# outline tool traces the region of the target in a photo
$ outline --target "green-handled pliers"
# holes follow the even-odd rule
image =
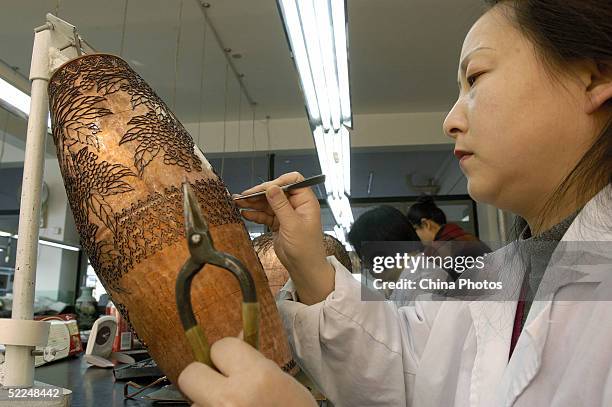
[[[179,314],[185,333],[193,351],[196,360],[209,366],[214,367],[210,357],[210,346],[202,328],[198,325],[193,310],[191,300],[191,284],[195,275],[203,269],[205,265],[209,264],[223,268],[231,272],[237,278],[243,297],[242,313],[243,331],[243,337],[245,341],[257,349],[258,345],[259,305],[257,301],[256,288],[252,276],[238,259],[232,255],[215,250],[206,220],[202,215],[199,204],[189,184],[183,182],[184,214],[186,234],[190,257],[185,263],[178,275],[176,283],[176,301]]]

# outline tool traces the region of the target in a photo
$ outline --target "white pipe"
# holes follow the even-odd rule
[[[21,198],[15,272],[14,277],[12,319],[29,320],[33,319],[33,310],[39,230],[40,203],[40,194],[42,184],[48,109],[48,93],[47,88],[50,75],[48,53],[50,42],[50,31],[45,29],[35,33],[30,74],[31,85],[31,103],[28,124]],[[5,354],[6,374],[4,385],[12,387],[32,387],[34,376],[34,359],[32,346],[7,345]]]

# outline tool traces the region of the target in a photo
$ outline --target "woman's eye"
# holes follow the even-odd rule
[[[467,78],[467,82],[471,88],[474,84],[475,84],[476,80],[483,74],[481,73],[478,73],[470,75]]]

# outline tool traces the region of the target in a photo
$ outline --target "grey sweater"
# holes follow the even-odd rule
[[[525,228],[518,243],[526,265],[526,279],[525,308],[521,325],[523,326],[528,314],[551,257],[559,242],[567,231],[579,212],[578,210],[548,230],[536,236],[532,236],[529,227]]]

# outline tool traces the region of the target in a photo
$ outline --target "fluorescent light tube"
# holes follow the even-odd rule
[[[304,36],[301,25],[295,0],[279,0],[284,18],[286,30],[288,35],[293,55],[301,82],[307,109],[311,119],[316,123],[320,123],[321,119],[313,79],[310,69],[307,51],[305,45]]]
[[[345,0],[278,0],[284,23],[302,85],[307,108],[312,127],[321,123],[326,131],[332,128],[338,131],[342,123],[352,128],[348,59],[346,7]]]
[[[325,82],[321,94],[326,91],[330,109],[331,125],[334,130],[339,130],[341,122],[341,110],[338,89],[338,79],[336,69],[336,56],[334,50],[333,30],[329,4],[329,0],[315,0],[315,12],[317,23],[319,37],[319,41],[322,58],[325,77]]]
[[[0,99],[11,106],[16,109],[27,117],[29,116],[31,100],[30,96],[20,90],[8,82],[1,78],[0,79]],[[51,122],[49,114],[48,117],[48,132],[51,133]]]
[[[66,250],[75,251],[80,251],[80,248],[73,246],[60,243],[53,242],[40,239],[39,244],[62,249]]]
[[[346,127],[342,126],[339,136],[340,136],[341,140],[342,155],[343,163],[342,163],[344,178],[344,190],[346,194],[350,196],[351,192],[351,168],[350,145],[350,135],[349,131]]]
[[[337,198],[330,194],[327,198],[327,202],[329,206],[333,216],[336,222],[336,224],[340,224],[340,219],[342,215],[341,213],[341,209]]]
[[[331,187],[328,191],[328,193],[333,195],[337,198],[340,198],[344,193],[342,163],[340,153],[335,143],[335,135],[332,129],[324,133],[324,140],[326,152],[325,154],[328,160],[329,166],[328,164],[329,172],[328,176],[330,179]]]
[[[345,0],[277,0],[298,73],[300,78],[318,157],[322,171],[327,177],[325,185],[332,210],[338,224],[345,228],[349,228],[353,220],[347,196],[350,192],[350,134],[346,126],[352,127],[348,63],[346,5]]]
[[[329,142],[333,149],[334,165],[335,173],[334,173],[336,181],[335,187],[336,187],[334,192],[339,196],[344,196],[345,192],[345,177],[344,175],[345,169],[343,165],[344,161],[342,151],[342,140],[339,134],[330,132],[329,137]]]
[[[0,77],[0,99],[1,99],[23,113],[27,116],[29,115],[30,107],[30,96],[23,92],[6,81]]]
[[[39,239],[39,244],[58,248],[68,250],[74,251],[78,251],[82,250],[77,246],[74,246],[61,243],[57,242],[50,241],[42,239]],[[0,237],[7,237],[11,238],[18,239],[18,235],[17,234],[13,234],[9,232],[4,231],[0,231]]]
[[[324,133],[321,126],[317,126],[313,131],[315,146],[321,169],[321,173],[326,174],[325,187],[327,192],[332,191],[333,187],[333,177],[330,175],[334,172],[330,161],[330,157],[327,152]]]
[[[312,0],[299,0],[298,5],[299,15],[306,46],[310,69],[311,71],[318,103],[322,125],[325,130],[331,128],[331,118],[329,102],[327,94],[324,69],[323,64],[323,58],[321,52],[319,36],[316,18]]]
[[[327,175],[325,186],[328,193],[333,195],[338,198],[345,194],[350,195],[350,148],[349,131],[343,125],[339,133],[335,133],[331,130],[324,132],[321,126],[317,126],[313,131],[315,145],[322,172]]]
[[[352,117],[350,97],[349,70],[348,72],[347,31],[345,0],[331,0],[331,11],[334,34],[336,62],[339,87],[339,94],[342,116],[342,120],[348,127],[352,127]]]
[[[346,242],[344,233],[341,227],[335,225],[333,229],[334,229],[334,233],[337,239],[344,243]]]
[[[347,251],[352,251],[353,249],[351,245],[348,242],[346,238],[346,234],[347,232],[342,227],[338,226],[334,226],[334,234],[338,240],[342,243]],[[359,275],[361,274],[356,274]]]
[[[350,204],[347,197],[343,195],[339,198],[335,197],[331,195],[328,195],[327,200],[328,205],[329,205],[335,220],[337,224],[346,230],[349,230],[354,220],[351,209]]]

